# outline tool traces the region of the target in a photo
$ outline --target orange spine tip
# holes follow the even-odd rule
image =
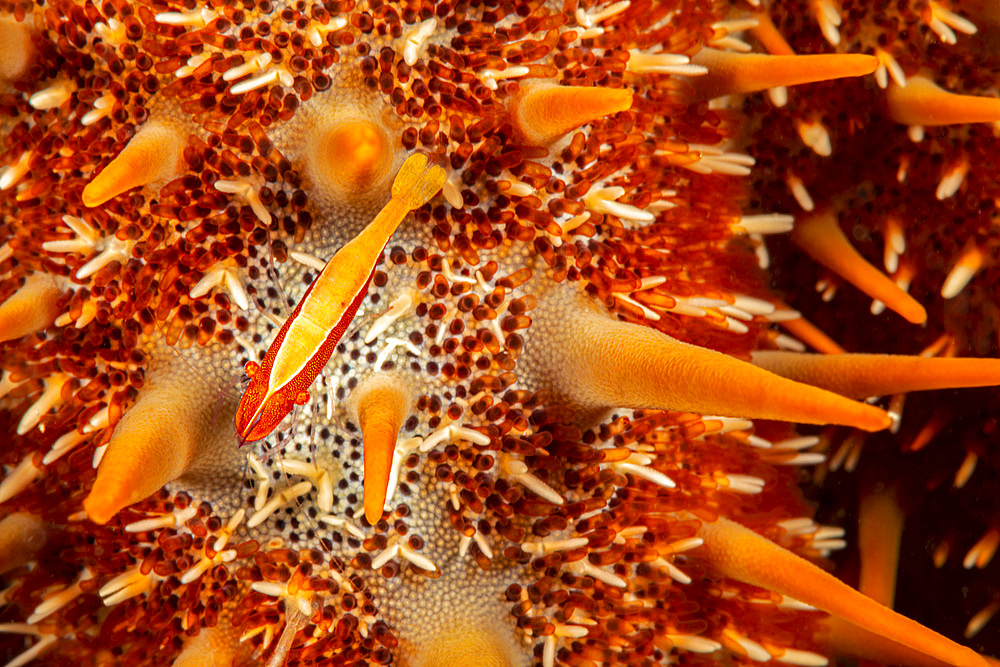
[[[975,96],[952,93],[941,88],[924,76],[913,76],[906,79],[906,85],[902,87],[894,83],[889,86],[886,95],[886,103],[889,117],[898,123],[914,126],[934,126],[993,122],[1000,121],[1000,98]]]
[[[821,355],[779,351],[760,351],[753,354],[753,362],[760,367],[789,379],[825,389],[853,398],[863,398],[926,390],[977,387],[1000,385],[1000,359],[978,358],[932,358],[898,355],[858,354]]]
[[[926,321],[927,315],[925,309],[899,286],[863,258],[852,246],[832,213],[824,212],[799,219],[792,232],[792,240],[807,254],[872,298],[880,301],[911,323],[920,324]]]
[[[88,207],[98,206],[133,188],[171,179],[180,174],[181,145],[183,140],[181,133],[167,125],[153,121],[145,124],[134,136],[125,147],[82,191],[82,202]]]
[[[555,84],[525,84],[514,102],[513,117],[516,126],[531,145],[546,146],[568,133],[586,124],[612,114],[631,109],[633,95],[631,90],[580,86],[562,86]]]
[[[392,470],[392,462],[398,433],[412,406],[412,393],[402,380],[392,376],[377,375],[365,381],[356,391],[357,397],[352,399],[352,407],[360,426],[363,438],[364,462],[364,510],[366,519],[372,526],[380,520],[387,498],[388,486]]]
[[[691,59],[693,63],[708,68],[708,74],[691,80],[702,97],[708,99],[731,94],[742,94],[760,91],[779,86],[789,86],[871,74],[877,68],[878,62],[874,56],[862,54],[777,55],[737,53],[708,48],[704,48]]]
[[[697,534],[704,540],[700,553],[721,575],[789,596],[868,629],[881,636],[932,657],[960,667],[983,667],[986,663],[976,653],[889,609],[851,588],[822,569],[739,524],[723,517],[712,523],[703,523]]]
[[[186,383],[147,389],[131,409],[125,413],[117,425],[98,469],[96,480],[83,505],[87,515],[94,523],[105,524],[123,508],[144,499],[183,474],[195,460],[201,445],[199,437],[208,421],[199,411],[205,409],[201,396],[186,394],[180,388],[189,389]]]
[[[9,19],[0,19],[0,80],[15,81],[21,79],[26,74],[35,54],[29,30],[22,24]]]
[[[565,342],[565,349],[574,351],[574,362],[556,363],[555,373],[560,376],[561,384],[586,405],[609,407],[654,408],[755,419],[770,419],[803,423],[848,425],[871,431],[887,428],[892,421],[884,411],[805,384],[796,383],[724,354],[678,341],[647,327],[615,321],[590,311],[565,328],[582,333]]]
[[[28,276],[23,286],[0,306],[0,342],[16,339],[43,330],[60,315],[59,300],[62,293],[55,278],[47,274],[35,273]]]

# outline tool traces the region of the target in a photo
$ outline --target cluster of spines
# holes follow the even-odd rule
[[[781,200],[788,209],[814,209],[804,220],[832,231],[825,239],[845,246],[837,236],[851,239],[853,259],[831,268],[836,277],[819,276],[825,300],[836,295],[839,312],[865,312],[869,304],[851,290],[836,290],[845,281],[874,299],[870,311],[878,316],[886,306],[914,322],[927,318],[928,326],[921,330],[882,314],[881,337],[861,336],[828,317],[829,308],[814,309],[819,324],[845,345],[859,349],[906,345],[926,356],[996,355],[997,319],[988,306],[982,317],[962,316],[986,303],[996,279],[995,186],[989,177],[996,141],[992,125],[1000,116],[992,84],[997,65],[988,48],[995,31],[994,15],[973,3],[905,3],[890,9],[856,5],[840,7],[830,1],[827,15],[853,15],[839,30],[810,28],[811,16],[805,3],[775,6],[771,14],[778,29],[789,38],[788,50],[868,52],[880,60],[873,80],[862,85],[820,86],[787,95],[787,107],[764,112],[774,121],[756,131],[758,158],[780,167],[775,180],[757,186],[770,205]],[[934,515],[947,505],[944,515],[964,517],[961,530],[951,521],[920,520],[927,529],[918,535],[907,520],[909,541],[928,540],[934,547],[925,568],[953,582],[963,569],[989,568],[994,550],[995,510],[964,499],[996,469],[997,460],[983,440],[975,414],[995,408],[995,392],[978,392],[955,402],[944,395],[893,397],[893,409],[905,417],[895,436],[874,437],[835,437],[831,464],[899,485],[901,517]],[[938,595],[962,606],[961,612],[942,612],[953,636],[975,637],[988,652],[997,650],[986,632],[979,633],[996,613],[997,592],[987,574],[973,587],[975,602],[965,602],[947,585]],[[801,145],[789,148],[788,129],[811,121],[825,137],[823,152],[803,134]],[[813,280],[816,274],[780,245],[775,247],[797,285]],[[861,549],[884,578],[894,580],[897,564],[875,550]],[[846,164],[868,164],[873,168],[831,179]],[[897,292],[889,304],[875,292],[883,287]],[[864,107],[878,110],[861,118],[850,110]],[[921,605],[920,613],[930,614],[941,605]],[[851,488],[862,496],[870,492],[860,483]],[[906,305],[923,304],[926,316]],[[780,150],[781,163],[773,163],[774,150]],[[798,179],[790,195],[786,181]],[[812,256],[814,249],[792,238]],[[861,506],[860,522],[870,523]],[[888,448],[903,455],[882,455]],[[754,103],[755,114],[767,103]],[[794,306],[807,306],[801,297]]]
[[[253,167],[228,149],[221,146],[227,145],[238,148],[245,153],[253,148],[253,143],[248,137],[241,137],[235,130],[224,128],[216,121],[205,121],[203,125],[216,141],[212,152],[213,140],[206,144],[193,136],[190,140],[192,144],[191,149],[185,150],[185,161],[193,168],[199,169],[205,174],[205,167],[212,166],[219,170],[219,175],[223,177],[246,177],[253,173],[261,173],[267,181],[274,179],[275,164],[286,182],[290,182],[293,187],[298,184],[294,172],[287,169],[287,161],[283,161],[280,154],[269,163],[265,162],[267,157],[273,158],[273,148],[263,134],[263,130],[253,121],[246,121],[244,117],[238,114],[228,122],[228,128],[237,127],[244,122],[249,128],[249,133],[255,140],[261,156],[254,158]],[[169,186],[160,192],[165,201],[158,204],[153,212],[168,217],[182,220],[188,217],[202,215],[210,212],[212,207],[218,207],[220,203],[217,193],[207,192],[197,197],[198,190],[190,191],[190,186],[196,184],[184,182],[184,188],[188,191],[178,191],[175,196],[180,198],[179,204],[190,202],[187,206],[170,206],[170,196],[172,192]],[[198,340],[202,342],[215,331],[214,321],[211,315],[204,313],[205,305],[194,306],[203,312],[196,323],[190,323],[180,333],[176,330],[179,321],[188,321],[196,317],[189,310],[182,307],[179,313],[182,317],[173,320],[173,329],[167,334],[172,341],[182,333],[186,340]],[[543,239],[540,243],[540,253],[553,267],[557,277],[567,271],[568,261],[574,261],[579,266],[586,266],[592,251],[582,249],[579,243],[565,246],[563,250],[574,250],[563,259],[558,257],[561,251],[552,248]],[[544,228],[551,232],[554,224],[548,214],[534,211],[534,207],[540,205],[540,200],[530,197],[512,201],[507,197],[502,195],[498,200],[500,207],[513,207],[514,211],[539,228]],[[542,171],[533,176],[530,164],[522,161],[523,157],[515,152],[507,165],[501,155],[496,168],[511,168],[519,173],[523,171],[521,187],[540,189],[548,182],[553,182],[546,176],[548,169],[537,165]],[[227,245],[217,243],[207,250],[209,255],[195,262],[195,267],[207,273],[214,262],[204,261],[209,257],[221,262],[226,256],[238,255],[241,251],[239,238]],[[446,248],[453,243],[457,246],[470,247],[468,242],[461,233],[454,232],[450,233],[447,225],[442,226],[440,221],[435,229],[442,232],[437,241]],[[169,285],[160,285],[163,295],[157,312],[161,320],[168,309],[177,307],[177,295],[170,296]],[[564,202],[558,200],[550,202],[552,211],[558,211],[560,215],[579,215],[583,210],[571,200]],[[258,195],[264,206],[283,206],[282,191],[278,191],[278,201],[272,202],[270,198],[271,191],[265,186]],[[626,164],[633,156],[622,156],[623,163],[619,164],[604,154],[600,163],[610,165],[601,167],[605,172],[609,168],[615,169]],[[591,222],[577,223],[574,231],[578,234],[587,232],[591,224],[601,224],[602,216],[598,213],[596,217],[592,215]],[[297,234],[309,226],[308,213],[299,212],[297,223],[293,223]],[[446,144],[449,138],[453,140],[461,139],[461,116],[455,116],[451,136],[445,139]],[[475,158],[470,165],[464,165],[463,174],[467,182],[477,178]],[[535,234],[524,229],[522,233],[515,229],[509,234],[526,240]],[[432,120],[429,125],[425,125],[419,136],[435,137],[431,126],[437,122]],[[578,182],[569,188],[583,196],[588,188]],[[600,146],[603,142],[599,129],[591,141],[590,146]],[[465,214],[452,211],[452,216],[458,223],[467,220]],[[612,303],[618,304],[627,311],[629,307],[627,302],[616,300]],[[228,323],[230,316],[226,314],[221,314],[223,328]],[[495,242],[487,239],[479,242],[487,247],[492,247]],[[590,161],[585,153],[574,157],[579,161]],[[189,94],[197,85],[184,86],[184,94]],[[290,195],[293,206],[297,196],[302,192],[298,190]],[[459,58],[457,64],[461,64],[461,55],[451,53],[451,59]],[[535,30],[539,28],[533,25],[520,28],[522,30]],[[456,165],[454,157],[450,160],[455,168],[462,166],[462,160]],[[202,156],[189,153],[189,150],[197,151],[200,147]],[[602,205],[605,199],[597,198],[594,205]],[[482,166],[489,169],[490,161],[481,161]],[[472,244],[476,245],[477,235],[473,234],[471,238]],[[469,259],[475,258],[475,252],[469,249]],[[197,80],[194,72],[184,77],[185,80],[193,77]],[[242,225],[248,221],[243,214],[240,219]],[[233,212],[230,208],[225,215],[231,218]],[[206,30],[219,28],[219,26],[206,26]],[[217,110],[217,105],[205,105],[209,108]],[[625,205],[613,210],[627,209],[629,205]],[[154,258],[146,256],[146,262],[152,262]],[[264,126],[268,124],[266,118],[260,121]],[[175,19],[162,19],[168,24]],[[436,69],[428,65],[428,70],[432,72]],[[216,189],[221,189],[221,182],[216,184]],[[278,88],[269,88],[273,94]],[[456,126],[460,135],[454,135]],[[607,111],[592,112],[599,115]],[[263,160],[260,165],[256,164],[256,160]],[[143,255],[141,250],[134,255]],[[380,59],[380,63],[384,66],[384,59]],[[515,94],[513,90],[503,92]],[[583,174],[584,182],[587,178],[587,174]],[[156,229],[150,233],[155,237]],[[406,142],[406,133],[404,133],[404,145]],[[489,140],[482,147],[490,145]],[[487,190],[490,185],[489,180],[486,184]],[[295,20],[293,15],[287,20]],[[562,19],[552,19],[559,23]],[[124,318],[127,313],[120,313]],[[150,279],[147,277],[143,285]],[[194,33],[184,33],[189,36]],[[471,213],[476,214],[476,208]],[[430,63],[436,62],[431,58]],[[174,181],[179,185],[181,181]],[[545,55],[540,52],[538,56]],[[573,273],[571,268],[568,273]]]
[[[226,164],[233,172],[244,176],[249,174],[240,174],[241,170],[246,171],[246,166],[240,166],[240,163],[229,160],[226,159],[225,153],[220,164],[220,169],[225,169],[225,167],[221,167],[221,164]],[[598,205],[604,204],[604,208],[609,209],[609,211],[617,211],[620,213],[630,213],[634,215],[637,213],[626,208],[613,208],[607,206],[608,197],[598,197],[597,199],[602,201],[594,201]],[[597,225],[606,223],[614,232],[620,229],[616,223],[615,217],[612,217],[606,220],[601,218],[593,218],[591,219],[597,221],[593,223],[596,229]],[[523,231],[514,230],[514,236],[523,240],[530,240],[534,233],[528,228]],[[544,257],[548,260],[555,253],[543,243],[539,250],[540,255]],[[536,202],[532,202],[521,211],[526,219],[531,219],[532,204]],[[527,184],[531,187],[538,187],[544,177],[543,173],[536,176],[540,179],[536,182],[528,180]],[[524,192],[524,188],[517,188],[517,184],[513,184],[508,182],[506,186],[498,185],[498,190],[503,187],[516,189],[518,193]],[[516,62],[521,57],[525,57],[517,52],[508,53],[508,60],[513,59],[512,62]],[[569,194],[577,193],[581,197],[585,197],[587,191],[589,191],[589,188],[585,189],[581,186]],[[625,207],[631,206],[632,209],[638,210],[640,207],[633,205],[644,203],[642,199],[634,200],[631,204],[624,204]],[[627,283],[633,284],[639,278],[635,276],[626,276],[623,280]],[[608,257],[608,263],[614,268],[614,264],[611,258],[613,254],[613,248],[606,253]],[[454,235],[443,234],[442,238],[449,243],[454,241]],[[188,338],[198,338],[200,335],[195,337],[195,330],[185,329],[185,333],[190,334]],[[558,274],[560,268],[558,262],[552,261],[552,263],[557,274]],[[511,203],[518,200],[509,199],[504,199],[500,202],[506,205],[509,201]],[[489,170],[490,166],[488,159],[484,164],[484,169]],[[164,313],[164,316],[168,315],[173,308],[167,308]],[[497,166],[503,167],[504,163],[498,158]],[[535,44],[530,45],[537,51],[541,47]],[[181,214],[174,212],[170,212],[172,216],[176,217]],[[545,219],[544,224],[545,227],[549,227],[549,221]],[[589,174],[589,176],[599,177],[601,174],[596,173],[594,174]],[[284,103],[282,103],[281,108],[283,110],[288,110]],[[363,17],[359,20],[367,26],[367,23]],[[513,194],[514,197],[522,197],[525,195],[519,194]],[[611,216],[622,217],[622,216],[611,212]],[[513,90],[506,90],[507,94],[513,94]],[[692,261],[691,266],[695,266],[698,262]],[[278,111],[278,116],[280,119],[282,111]],[[513,164],[509,166],[514,168],[518,164]],[[592,282],[601,282],[598,278]],[[511,316],[516,318],[520,316],[515,314]],[[712,137],[713,142],[719,137]],[[611,299],[612,304],[616,302],[614,299]],[[522,45],[523,46],[518,48],[526,47],[528,45]],[[224,42],[221,46],[227,46]],[[363,29],[364,26],[357,26]],[[517,324],[516,319],[513,324]],[[198,328],[203,331],[203,327]],[[611,192],[606,194],[610,196]],[[616,274],[619,272],[615,271],[613,272]],[[295,106],[293,104],[287,106]],[[467,108],[462,109],[467,111]],[[607,136],[612,136],[612,133]],[[225,137],[222,138],[225,142]],[[514,212],[517,212],[516,207]],[[461,244],[456,243],[456,246]],[[615,290],[608,290],[613,292]],[[531,53],[534,55],[534,51]],[[620,159],[624,160],[624,157]],[[561,18],[557,20],[562,20]],[[294,109],[289,110],[294,111]]]
[[[982,181],[972,165],[980,163],[972,154],[986,158],[992,138],[984,124],[996,118],[998,107],[994,98],[950,92],[946,89],[975,91],[989,89],[989,84],[980,79],[991,69],[980,60],[966,63],[961,51],[974,45],[955,46],[941,26],[950,25],[961,32],[976,32],[973,23],[940,7],[933,11],[902,6],[891,29],[876,17],[866,17],[879,26],[873,31],[863,18],[836,48],[872,52],[893,75],[875,73],[879,85],[887,90],[863,90],[849,85],[838,89],[836,99],[818,86],[814,94],[789,98],[794,122],[826,115],[838,104],[868,104],[881,95],[886,114],[869,120],[872,127],[886,128],[880,153],[887,156],[881,175],[875,179],[875,193],[855,192],[835,179],[823,179],[806,165],[810,150],[800,151],[799,156],[784,162],[782,175],[799,182],[794,205],[828,215],[827,209],[863,208],[879,219],[871,230],[885,237],[886,270],[908,288],[916,272],[920,278],[913,287],[919,299],[926,301],[937,291],[945,299],[954,299],[976,274],[989,267],[983,262],[994,242],[986,235],[945,237],[931,229],[923,229],[920,221],[945,216],[957,220],[984,215],[961,204],[967,192],[986,197],[992,186]],[[841,126],[829,124],[823,133],[833,138],[832,161],[853,161],[863,149]],[[912,246],[932,243],[949,257],[945,266],[913,264],[920,259],[903,254],[908,236]],[[919,70],[924,57],[937,62],[949,61],[964,73],[959,77],[951,71],[936,83]],[[934,193],[935,197],[920,198],[920,205],[887,210],[882,202],[900,199],[915,191]],[[795,31],[797,48],[824,48],[804,36],[819,32]],[[792,30],[794,14],[781,15],[780,29]],[[789,197],[768,186],[763,186],[770,199]],[[909,139],[903,131],[890,131],[893,122],[909,126]],[[769,151],[770,139],[761,131],[761,152]],[[868,281],[848,275],[846,279],[863,287]],[[914,144],[925,132],[928,140]]]
[[[698,451],[670,463],[699,420],[661,413],[637,414],[635,421],[619,419],[594,432],[583,433],[583,445],[568,432],[566,441],[557,440],[545,446],[554,458],[573,462],[553,483],[568,494],[569,501],[547,516],[539,518],[518,545],[505,548],[504,557],[529,565],[540,577],[525,589],[515,585],[505,592],[521,629],[540,640],[534,654],[543,664],[585,658],[621,661],[660,659],[675,646],[700,653],[720,650],[724,644],[737,655],[746,653],[739,643],[726,640],[731,636],[753,646],[736,626],[708,626],[683,612],[689,600],[708,592],[701,587],[722,584],[690,583],[705,573],[696,556],[684,561],[685,552],[701,544],[695,538],[700,521],[735,512],[744,496],[710,491],[705,473],[717,463],[730,462],[734,441],[700,441]],[[654,483],[628,479],[611,464],[600,463],[658,434],[656,470],[670,474],[686,492],[680,498]],[[741,618],[740,601],[733,600],[730,619]],[[616,447],[603,451],[592,446],[601,441],[613,441]],[[790,613],[786,619],[772,619],[776,627],[793,619]],[[768,633],[755,626],[755,637],[764,638]],[[679,519],[685,510],[700,518]],[[747,597],[759,594],[737,587]],[[686,474],[680,465],[693,468]],[[631,581],[627,593],[623,583]]]

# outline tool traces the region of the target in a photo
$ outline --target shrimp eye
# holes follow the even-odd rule
[[[259,365],[255,362],[249,361],[245,364],[244,371],[245,375],[252,379],[256,373],[259,369]]]
[[[296,397],[294,402],[298,405],[304,405],[309,402],[310,395],[308,391],[301,391]]]

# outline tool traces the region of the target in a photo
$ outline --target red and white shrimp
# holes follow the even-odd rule
[[[393,182],[391,199],[361,233],[341,248],[321,271],[278,332],[260,365],[250,360],[244,370],[251,380],[237,408],[235,419],[237,433],[243,442],[260,440],[270,434],[295,406],[305,404],[309,398],[308,388],[324,368],[355,315],[366,294],[379,257],[388,240],[408,213],[431,199],[441,188],[446,177],[444,169],[430,162],[424,154],[416,153],[405,161]]]

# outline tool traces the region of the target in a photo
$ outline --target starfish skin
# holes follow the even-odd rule
[[[990,99],[985,56],[996,18],[975,3],[963,15],[934,2],[885,10],[910,31],[886,40],[885,15],[847,2],[749,4],[631,0],[617,3],[283,2],[56,2],[0,5],[0,425],[10,444],[1,451],[2,651],[15,664],[198,664],[210,651],[216,664],[632,664],[750,662],[822,665],[842,654],[906,664],[984,664],[989,642],[967,648],[891,611],[898,545],[863,539],[861,593],[813,565],[845,546],[842,529],[818,524],[800,493],[801,467],[821,463],[816,482],[868,437],[918,451],[959,414],[996,401],[994,389],[951,394],[928,423],[906,391],[1000,385],[996,359],[936,359],[996,355],[991,302],[994,210],[982,165],[991,103],[969,101],[974,117],[955,115],[954,93]],[[269,371],[269,346],[287,368],[313,364],[317,378],[259,432],[240,415]],[[863,531],[875,521],[902,524],[925,483],[916,472],[898,478],[896,453],[887,447],[856,479],[868,499],[899,483],[898,505],[860,512]],[[943,545],[972,543],[964,560],[985,571],[997,546],[988,506]],[[996,464],[971,417],[959,422],[976,460],[940,466],[959,488]],[[880,299],[887,335],[860,324],[854,288]],[[338,336],[295,334],[293,353],[282,335],[328,308]],[[442,172],[426,194],[404,173],[415,158]],[[781,327],[821,351],[902,352],[908,356],[815,356]],[[842,284],[834,309],[803,289],[822,277],[829,297]],[[832,520],[855,500],[844,496],[819,507]],[[923,68],[946,61],[938,89]],[[351,303],[337,301],[332,285],[351,285]],[[988,624],[989,603],[964,628]],[[953,317],[959,304],[982,319]]]

